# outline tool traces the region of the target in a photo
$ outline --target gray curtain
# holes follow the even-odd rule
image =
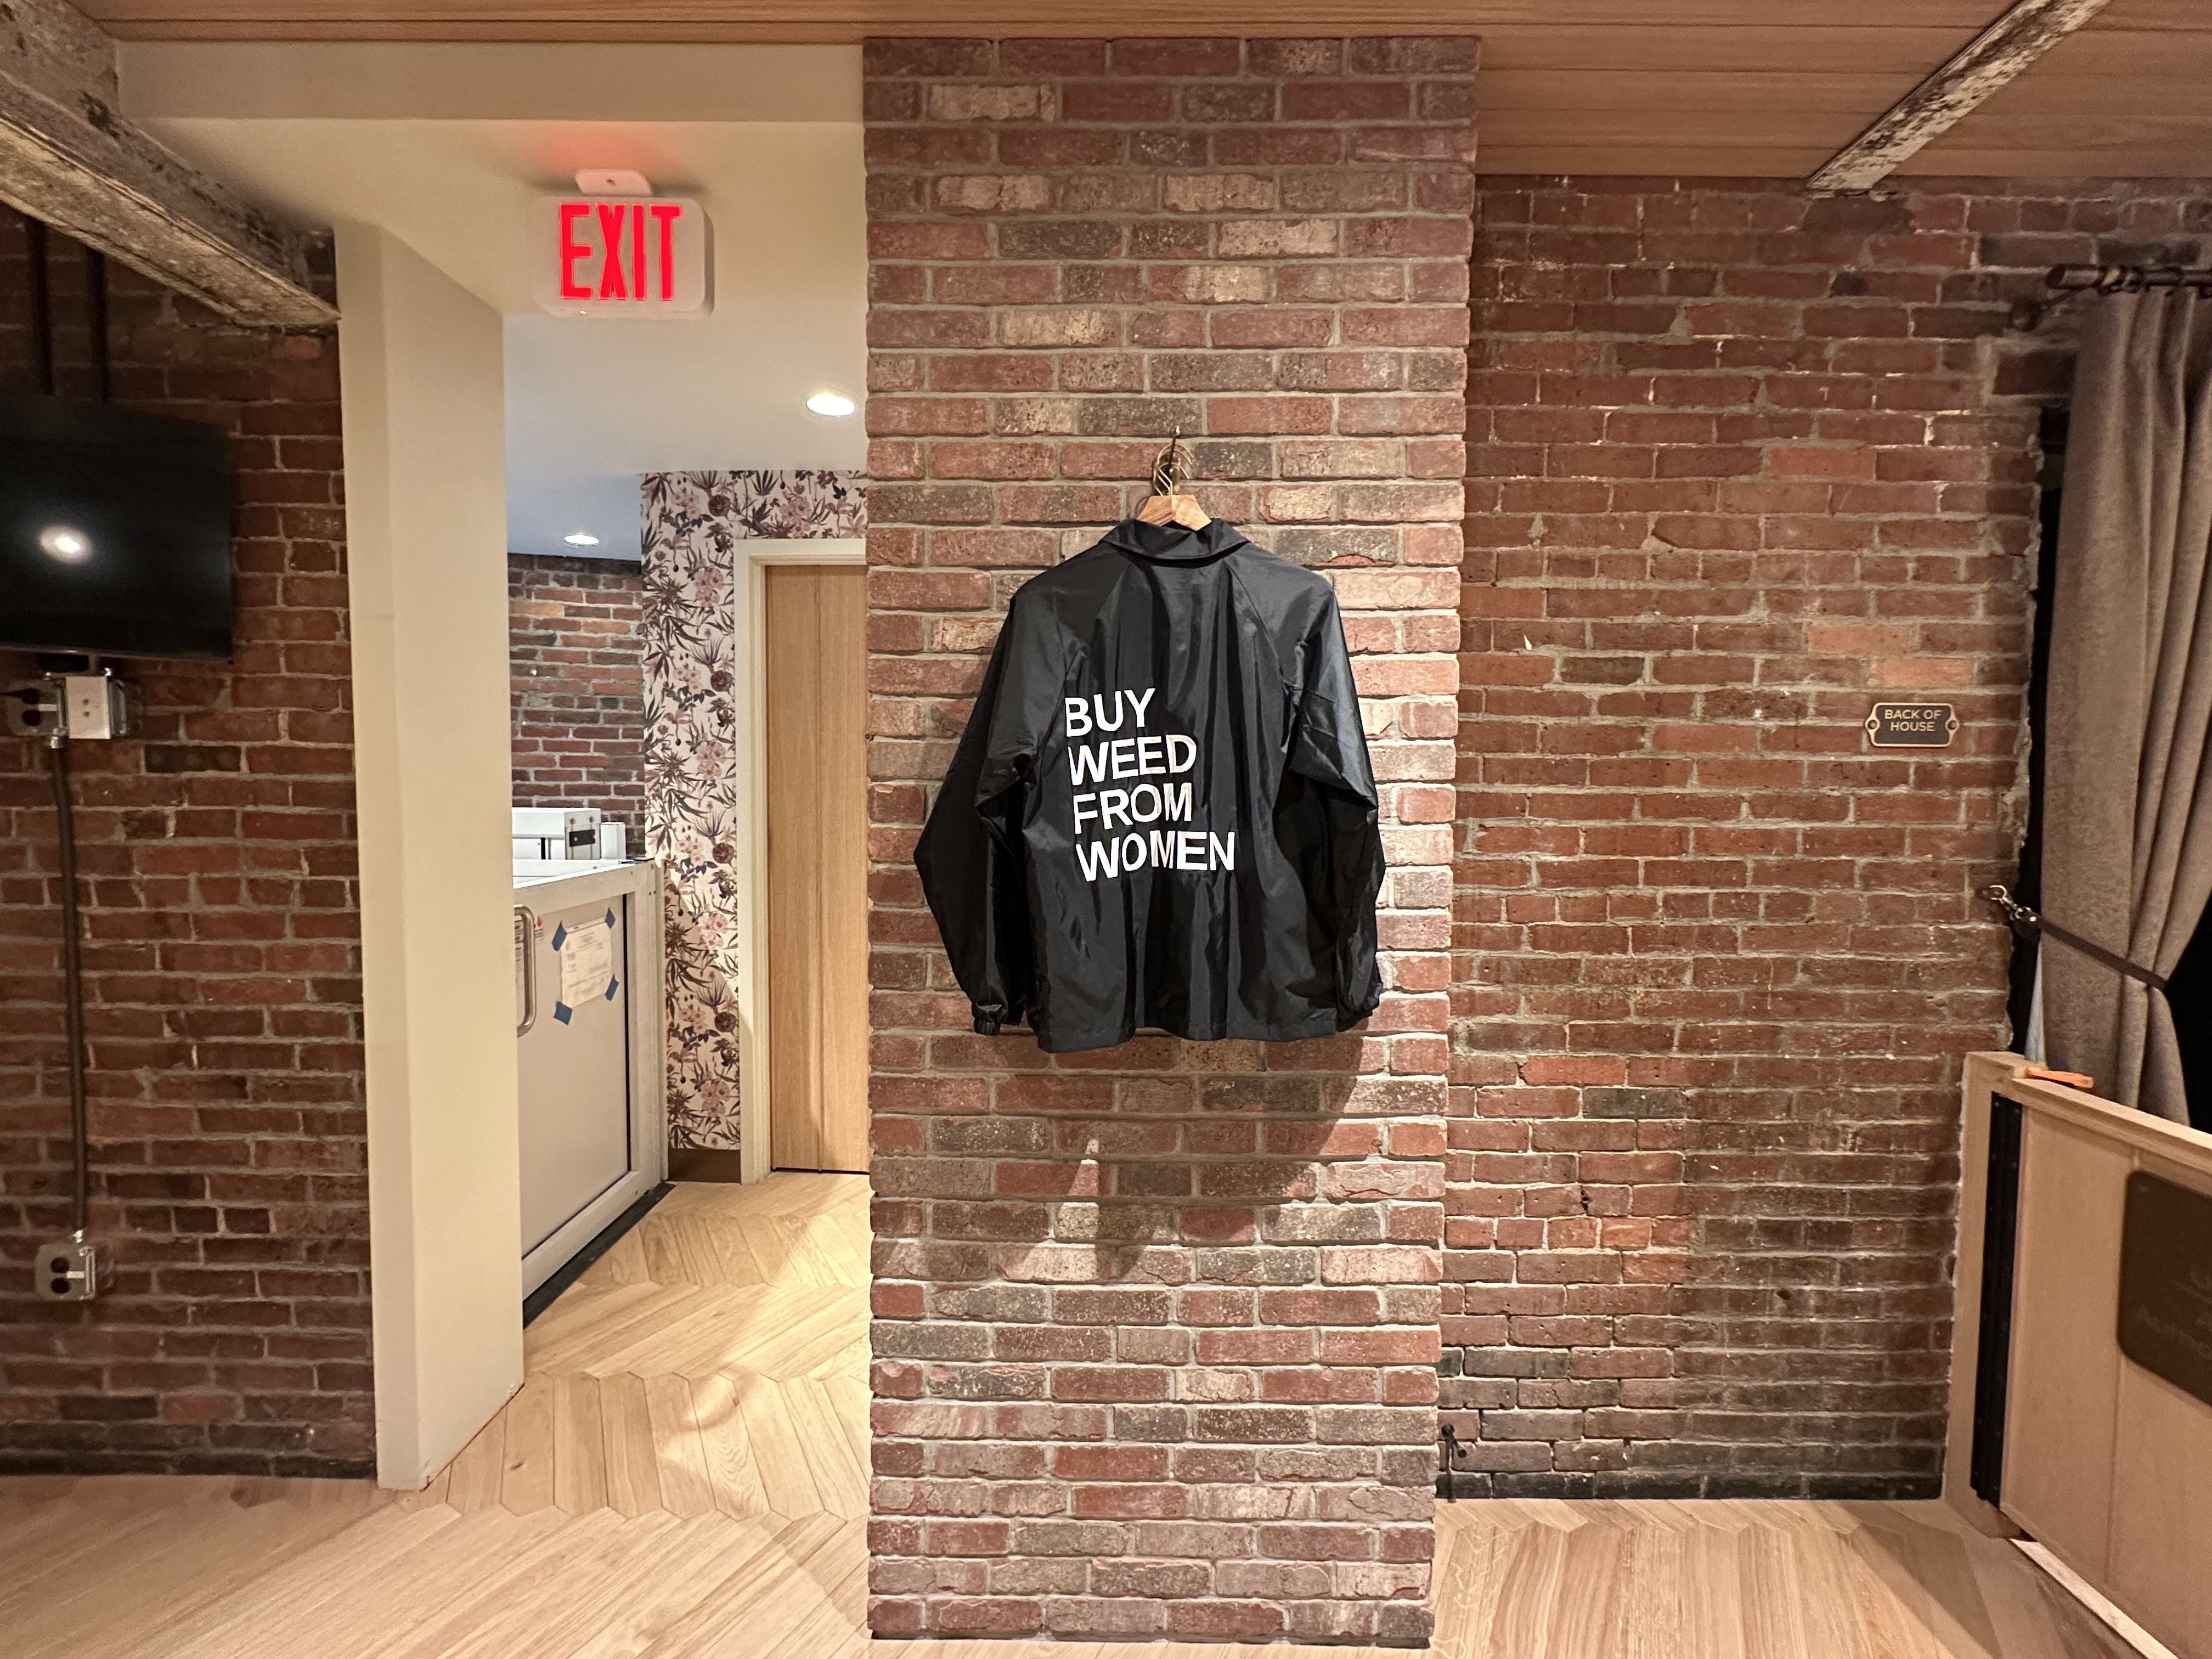
[[[2067,453],[2048,680],[2044,913],[2055,922],[2162,976],[2177,966],[2212,895],[2212,792],[2207,792],[2207,736],[2212,702],[2212,301],[2181,289],[2102,296],[2089,301],[2076,376]],[[2053,1065],[2093,1074],[2100,1094],[2183,1122],[2189,1116],[2172,1015],[2161,994],[2048,938],[2041,951],[2045,1044]]]

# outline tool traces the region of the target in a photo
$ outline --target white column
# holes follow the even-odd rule
[[[362,896],[377,1441],[380,1485],[407,1490],[425,1486],[514,1392],[522,1379],[517,1088],[511,937],[510,759],[501,317],[386,230],[342,225],[337,252]]]

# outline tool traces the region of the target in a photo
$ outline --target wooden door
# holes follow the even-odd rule
[[[868,1024],[865,725],[865,571],[859,566],[769,566],[766,572],[765,714],[767,760],[769,1103],[771,1163],[777,1169],[864,1171],[868,1168],[867,1054]]]

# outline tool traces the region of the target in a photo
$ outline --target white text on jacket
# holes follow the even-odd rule
[[[1077,860],[1086,881],[1092,884],[1151,868],[1203,873],[1235,868],[1236,833],[1189,826],[1194,817],[1194,784],[1188,775],[1196,769],[1200,745],[1188,734],[1146,731],[1156,687],[1064,699]],[[1076,741],[1101,732],[1113,734],[1086,744]]]

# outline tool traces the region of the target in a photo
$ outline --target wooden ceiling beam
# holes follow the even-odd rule
[[[994,38],[1337,34],[1480,33],[1506,27],[1688,29],[1754,25],[1793,33],[1803,24],[1865,29],[1950,30],[1953,38],[1980,25],[1992,0],[84,0],[81,9],[115,36],[153,39],[303,37],[417,40],[563,38],[600,42],[675,38],[788,42],[802,29],[811,40],[854,42],[872,35],[962,35]]]
[[[314,291],[311,276],[313,240],[243,201],[118,118],[114,42],[63,0],[10,0],[0,11],[0,200],[210,307],[232,320],[256,325],[301,326],[335,321],[336,308]]]
[[[2018,0],[2005,13],[1810,176],[1805,185],[1810,194],[1830,195],[1867,191],[2101,10],[2107,0]]]

